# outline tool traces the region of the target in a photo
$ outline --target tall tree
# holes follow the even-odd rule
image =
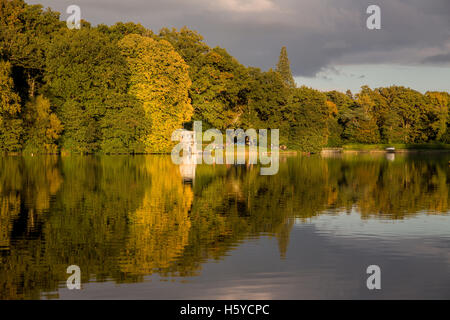
[[[294,81],[290,67],[290,63],[288,57],[287,50],[285,46],[283,46],[280,53],[279,60],[277,66],[276,71],[279,72],[282,77],[283,80],[287,87],[291,88],[295,88],[296,86],[295,81]]]
[[[193,113],[193,109],[188,94],[188,90],[191,84],[188,72],[188,67],[182,58],[174,49],[170,43],[164,40],[157,41],[151,38],[133,34],[124,37],[119,43],[122,53],[126,58],[131,74],[129,92],[141,102],[146,116],[146,120],[151,124],[151,132],[145,138],[146,152],[157,153],[169,152],[173,144],[171,137],[173,131],[183,127],[183,123],[189,121]]]

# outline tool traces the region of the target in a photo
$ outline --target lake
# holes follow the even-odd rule
[[[179,167],[171,162],[170,156],[66,156],[0,157],[0,299],[324,299],[450,298],[450,153],[401,154],[373,154],[318,156],[280,156],[279,173],[273,176],[261,176],[257,165],[191,165]],[[378,265],[381,271],[381,290],[369,290],[366,285],[368,265]],[[69,290],[66,285],[69,265],[78,265],[81,271],[81,290]]]

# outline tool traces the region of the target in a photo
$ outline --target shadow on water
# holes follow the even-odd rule
[[[357,211],[361,219],[403,220],[422,214],[436,215],[449,213],[450,172],[448,155],[377,155],[369,154],[325,157],[281,157],[279,174],[272,176],[260,176],[258,166],[198,165],[182,168],[172,164],[169,156],[140,156],[6,157],[0,158],[0,299],[40,298],[43,292],[55,292],[67,277],[66,268],[73,263],[81,267],[83,281],[112,281],[120,283],[142,282],[146,276],[154,274],[164,277],[189,277],[201,275],[203,264],[210,260],[221,261],[242,243],[262,236],[276,238],[280,259],[285,259],[293,225],[310,221],[321,215],[330,215]]]

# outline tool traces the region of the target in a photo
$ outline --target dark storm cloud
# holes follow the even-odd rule
[[[431,59],[426,57],[445,57],[450,51],[450,0],[444,0],[283,0],[154,0],[150,1],[138,0],[77,0],[43,0],[37,1],[62,12],[62,17],[66,17],[65,8],[72,3],[81,6],[83,18],[95,24],[100,23],[112,24],[118,21],[130,21],[139,22],[157,32],[163,27],[181,27],[185,25],[200,32],[211,46],[218,45],[224,47],[244,64],[260,67],[266,69],[275,66],[281,45],[287,45],[294,75],[312,76],[322,69],[334,64],[354,64],[379,63],[414,64]],[[366,9],[371,4],[378,4],[381,9],[381,30],[367,30],[366,25]]]

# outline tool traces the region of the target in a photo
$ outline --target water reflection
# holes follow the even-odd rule
[[[196,155],[191,155],[189,156],[185,156],[181,158],[181,162],[179,166],[180,173],[182,178],[183,178],[183,182],[193,184],[195,179],[196,165],[197,167],[198,159],[197,161],[198,156]]]
[[[395,153],[394,153],[389,152],[385,154],[386,159],[389,161],[394,161],[395,159]]]
[[[209,165],[186,163],[179,167],[171,163],[170,156],[0,157],[0,299],[39,298],[46,292],[55,292],[67,277],[66,268],[72,264],[79,265],[82,271],[82,281],[133,283],[144,281],[146,276],[171,277],[189,277],[202,275],[202,266],[209,261],[220,261],[234,253],[236,248],[262,237],[277,240],[279,259],[297,267],[296,262],[288,259],[288,249],[294,226],[316,221],[322,223],[318,231],[331,224],[315,217],[331,217],[340,213],[356,215],[359,221],[403,221],[421,215],[447,215],[449,208],[450,173],[447,155],[419,156],[396,155],[395,158],[369,154],[365,155],[322,157],[281,157],[279,173],[273,176],[261,176],[258,166]],[[351,233],[359,229],[347,220],[338,217],[336,230],[344,230],[357,240],[360,236]],[[414,227],[416,237],[430,230],[421,222]],[[375,237],[386,237],[378,223],[378,229],[370,229]],[[443,230],[439,236],[450,236]]]

